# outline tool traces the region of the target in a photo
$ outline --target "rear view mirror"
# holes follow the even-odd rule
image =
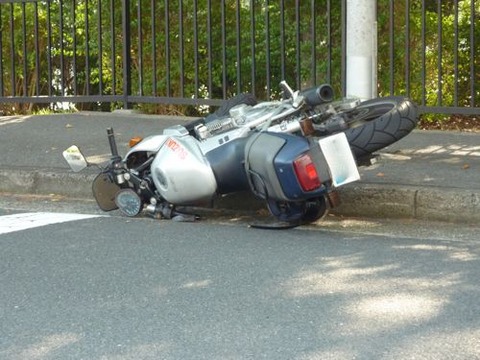
[[[85,157],[82,153],[80,149],[75,145],[72,145],[63,152],[63,156],[69,165],[73,172],[79,172],[86,168],[88,165],[88,163]]]

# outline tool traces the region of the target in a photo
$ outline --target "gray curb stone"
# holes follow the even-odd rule
[[[467,223],[478,223],[480,219],[480,191],[473,190],[442,188],[434,188],[379,184],[357,183],[340,189],[341,205],[331,211],[334,215],[344,216],[382,218],[398,218]],[[48,195],[52,194],[75,198],[92,199],[91,184],[97,173],[89,172],[74,173],[59,169],[13,168],[0,168],[0,192],[23,194]],[[251,193],[240,193],[216,198],[210,205],[215,209],[241,210],[254,212],[265,208],[264,202],[256,198]]]

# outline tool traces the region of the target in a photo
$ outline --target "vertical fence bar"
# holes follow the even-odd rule
[[[395,48],[394,44],[395,36],[395,29],[394,31],[395,24],[394,17],[395,13],[394,8],[394,0],[390,0],[389,17],[389,56],[390,62],[389,60],[390,72],[390,95],[394,95],[394,88],[395,84],[394,79],[394,74],[395,68],[394,64]]]
[[[421,89],[422,87],[422,98],[421,102],[422,106],[426,106],[426,19],[425,8],[426,10],[425,1],[427,0],[422,0],[422,7],[421,28],[421,32],[422,54],[422,65],[421,70],[422,84]]]
[[[212,40],[212,35],[210,30],[212,26],[211,14],[212,8],[211,0],[207,0],[207,27],[208,31],[207,38],[207,42],[208,72],[208,92],[210,97],[214,96],[213,95],[213,63]]]
[[[130,0],[122,0],[122,19],[123,41],[122,47],[123,57],[123,103],[124,109],[129,109],[130,105],[128,99],[131,94],[131,55],[130,51],[131,47],[130,10]]]
[[[156,51],[157,53],[156,44],[156,2],[155,0],[151,0],[151,12],[152,10],[151,19],[152,44],[152,92],[153,96],[157,96],[157,64]]]
[[[265,9],[265,33],[266,55],[266,95],[267,99],[270,99],[271,91],[271,73],[270,46],[270,19],[269,2],[270,1],[266,0]]]
[[[346,41],[346,24],[347,4],[347,0],[342,0],[341,5],[341,62],[341,74],[342,96],[345,97],[346,95],[346,81],[347,83],[346,74],[346,50],[347,46]]]
[[[437,25],[438,47],[438,75],[437,79],[438,89],[438,103],[437,101],[438,106],[442,106],[443,95],[442,86],[443,80],[443,76],[442,71],[443,73],[442,62],[443,36],[442,7],[442,2],[443,1],[439,0],[437,4]]]
[[[52,32],[51,9],[51,3],[47,1],[47,58],[47,72],[48,82],[47,86],[48,90],[48,96],[51,97],[52,95],[52,82],[53,78],[52,73]]]
[[[11,92],[12,96],[16,96],[16,81],[15,72],[16,74],[15,67],[15,47],[14,26],[14,5],[12,2],[10,5],[10,48],[11,70],[11,86],[12,90]]]
[[[72,33],[73,43],[73,77],[74,75],[73,82],[73,91],[75,95],[78,95],[78,86],[77,65],[77,30],[76,25],[77,27],[76,14],[76,0],[72,0],[72,29],[73,35]]]
[[[251,67],[251,84],[252,94],[256,96],[256,43],[255,39],[256,35],[255,6],[255,0],[250,0],[250,15],[251,31],[250,35],[251,45],[251,56],[252,60]]]
[[[90,95],[91,91],[90,90],[90,81],[91,83],[90,76],[91,71],[90,68],[90,37],[89,14],[89,2],[88,0],[84,0],[85,2],[85,85],[86,89],[85,93],[86,95]]]
[[[226,17],[225,0],[221,0],[221,22],[222,32],[221,36],[222,40],[222,82],[223,95],[223,99],[227,98],[227,64],[226,41]]]
[[[27,60],[28,56],[27,51],[27,39],[26,12],[26,6],[25,2],[22,2],[22,7],[21,5],[22,13],[22,39],[23,45],[22,43],[23,61],[22,67],[23,69],[23,96],[28,96],[27,86],[28,82],[28,77]]]
[[[3,76],[4,72],[3,65],[3,26],[1,22],[0,25],[0,96],[4,97],[4,81]],[[3,8],[1,2],[0,4],[0,21],[2,18],[2,10]]]
[[[142,16],[141,1],[139,0],[137,3],[137,19],[138,53],[138,64],[139,68],[138,72],[139,80],[139,95],[142,96],[144,95],[143,84],[143,77],[144,73],[143,64],[143,45],[142,22]]]
[[[280,53],[281,61],[281,79],[284,80],[286,79],[286,72],[285,43],[286,39],[285,32],[285,0],[281,0],[280,3],[280,37],[281,35],[280,44],[280,49],[281,55]]]
[[[410,60],[411,56],[410,55],[410,0],[405,0],[405,14],[406,18],[405,33],[405,73],[406,95],[410,96]]]
[[[312,84],[310,85],[314,86],[317,82],[317,73],[316,75],[317,69],[316,58],[317,56],[316,51],[317,45],[316,32],[315,9],[315,0],[311,0],[311,25],[310,23],[311,31],[311,63],[312,61],[311,68],[312,73],[311,76],[311,80]]]
[[[454,106],[458,106],[458,56],[459,36],[458,31],[459,13],[458,2],[455,2],[454,7]]]
[[[171,96],[171,84],[170,69],[171,65],[170,64],[170,29],[169,8],[170,8],[169,4],[169,0],[165,0],[165,46],[166,68],[166,72],[165,76],[166,80],[166,96],[169,97]]]
[[[471,107],[475,107],[475,102],[476,98],[475,93],[475,76],[476,78],[475,69],[475,0],[471,0],[470,17],[470,72],[471,76],[470,97],[471,97],[470,104]]]
[[[60,67],[61,81],[60,79],[61,95],[65,97],[65,74],[64,53],[65,53],[64,48],[64,17],[63,4],[63,0],[60,0],[59,5],[60,11],[59,9],[60,17]]]
[[[35,49],[35,78],[36,76],[35,83],[35,95],[38,96],[40,95],[40,80],[41,76],[40,69],[40,59],[39,36],[39,23],[38,8],[38,4],[36,1],[34,4],[34,11],[35,15],[34,20],[34,33],[35,45],[34,43]],[[0,53],[1,51],[1,43],[0,45]],[[1,75],[1,70],[0,73]]]
[[[240,14],[241,6],[240,0],[237,0],[236,3],[236,57],[237,67],[236,71],[237,83],[237,94],[240,94],[242,92],[241,69],[241,22],[240,24],[241,18]]]
[[[184,29],[183,18],[184,20],[183,11],[183,1],[179,1],[179,17],[178,21],[179,25],[179,52],[180,62],[179,60],[180,66],[180,97],[185,97],[184,93],[185,89],[184,63]]]
[[[114,2],[115,1],[117,0],[111,0],[110,3],[110,30],[111,52],[111,57],[112,79],[112,94],[116,96],[116,85],[117,81],[116,74],[116,46],[115,41],[116,37],[115,26]]]
[[[103,36],[102,27],[102,1],[99,0],[97,4],[97,27],[98,35],[97,39],[98,45],[98,71],[99,83],[99,87],[98,91],[99,95],[103,95],[103,59],[103,39],[102,34]]]
[[[301,51],[300,46],[301,48],[301,42],[300,15],[300,2],[299,0],[295,0],[295,10],[296,32],[296,57],[295,55],[296,63],[295,67],[296,69],[296,89],[300,89],[301,87],[301,54],[300,56]]]
[[[194,43],[193,45],[194,47],[194,96],[197,100],[199,97],[199,55],[198,32],[198,0],[194,0],[193,6],[194,6],[193,21]]]
[[[332,62],[332,38],[331,40],[332,34],[331,28],[332,26],[331,5],[331,0],[327,0],[327,22],[326,26],[327,32],[327,64],[326,77],[325,81],[328,83],[332,83],[332,76],[331,72]]]

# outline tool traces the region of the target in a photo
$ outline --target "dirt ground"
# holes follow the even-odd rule
[[[466,115],[452,115],[449,117],[434,119],[429,119],[425,116],[422,116],[418,124],[418,128],[424,130],[452,130],[468,132],[480,132],[480,115],[464,116]]]

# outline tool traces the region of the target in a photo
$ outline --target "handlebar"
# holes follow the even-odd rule
[[[122,160],[123,159],[119,156],[117,147],[113,130],[113,128],[108,128],[107,131],[108,139],[112,156],[111,160],[112,162],[113,167],[116,168],[118,167]]]
[[[334,94],[333,88],[328,84],[324,84],[317,87],[310,88],[305,90],[301,91],[299,95],[303,96],[305,103],[311,106],[316,106],[333,100]]]
[[[117,157],[119,156],[117,147],[115,139],[114,134],[113,128],[108,128],[107,130],[107,134],[111,152],[112,156],[113,157]]]
[[[333,100],[334,94],[333,88],[328,84],[323,84],[319,86],[300,91],[293,91],[292,89],[285,80],[280,81],[280,85],[284,93],[286,99],[292,99],[294,107],[298,107],[303,102],[308,105],[313,107]]]

